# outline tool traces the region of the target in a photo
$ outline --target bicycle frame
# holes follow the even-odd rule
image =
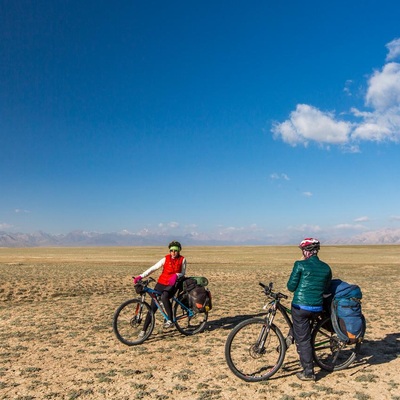
[[[291,310],[283,305],[284,304],[281,304],[280,300],[275,299],[265,305],[271,305],[271,307],[269,308],[267,316],[269,317],[269,323],[273,324],[272,323],[276,315],[277,311],[279,311],[282,315],[290,329],[294,328],[293,327],[293,323],[289,316],[290,315],[292,314]]]
[[[268,312],[265,318],[269,326],[270,325],[272,324],[277,313],[278,310],[282,315],[285,321],[289,328],[289,334],[294,335],[292,334],[293,330],[293,323],[290,317],[291,313],[291,310],[280,302],[280,298],[276,299],[274,299],[267,303],[263,308],[265,309],[269,306]]]
[[[146,286],[143,290],[143,294],[141,296],[141,302],[145,302],[146,293],[148,294],[154,302],[158,309],[166,320],[169,318],[160,300],[161,292]],[[191,318],[196,314],[184,304],[174,295],[171,299],[173,304],[174,301],[179,304],[183,308],[187,311],[187,315],[182,315],[184,316],[177,317],[173,314],[173,321],[174,323],[178,320],[185,318]]]

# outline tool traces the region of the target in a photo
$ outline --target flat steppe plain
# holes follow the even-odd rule
[[[159,318],[153,334],[143,345],[128,347],[117,341],[112,330],[112,319],[115,309],[124,301],[135,296],[131,277],[142,272],[165,255],[167,249],[159,247],[51,248],[0,249],[0,399],[26,400],[35,399],[199,399],[274,399],[278,400],[307,399],[400,399],[400,326],[399,309],[400,287],[400,246],[323,246],[319,257],[330,264],[335,277],[360,285],[364,293],[363,308],[368,328],[359,358],[351,367],[343,371],[328,373],[318,370],[318,382],[301,382],[294,376],[299,370],[295,348],[289,347],[283,368],[270,380],[259,383],[247,383],[236,378],[227,367],[224,357],[224,344],[231,329],[243,319],[260,314],[266,299],[257,282],[274,282],[275,288],[287,294],[286,284],[294,262],[301,254],[296,247],[247,247],[187,247],[181,252],[188,260],[188,275],[207,276],[213,297],[214,309],[210,312],[208,328],[204,333],[191,337],[182,336],[176,329],[163,332]],[[277,325],[286,330],[283,320],[278,318]]]

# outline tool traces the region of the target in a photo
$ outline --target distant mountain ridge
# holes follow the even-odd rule
[[[52,235],[40,231],[31,234],[19,233],[0,232],[0,247],[52,247],[56,246],[63,247],[110,246],[129,246],[150,245],[152,244],[157,245],[159,241],[155,238],[147,239],[146,237],[134,234],[120,233],[104,233],[80,231],[74,231],[67,234]]]
[[[130,233],[125,231],[121,232],[102,233],[83,231],[74,231],[67,234],[54,235],[39,231],[31,234],[23,233],[13,233],[0,231],[0,247],[8,247],[12,248],[25,247],[85,247],[108,246],[158,246],[164,245],[170,239],[171,235],[161,234],[149,234],[145,235]],[[341,245],[362,244],[366,245],[381,244],[400,244],[400,229],[388,229],[375,230],[356,235],[346,239],[339,239],[333,238],[324,241],[325,244]],[[267,241],[259,240],[245,240],[241,241],[223,240],[217,240],[205,237],[201,239],[193,235],[186,235],[181,237],[175,237],[175,239],[180,240],[187,246],[192,245],[271,245],[275,244],[284,245],[294,244],[292,242],[284,243],[275,243],[272,238]]]
[[[44,232],[39,231],[31,234],[3,232],[0,231],[0,247],[66,247],[127,246],[163,246],[171,239],[171,235],[161,234],[137,234],[124,231],[120,232],[103,233],[84,231],[74,231],[67,234],[52,235]],[[261,243],[237,243],[221,240],[217,242],[213,239],[199,239],[191,234],[173,238],[181,241],[187,245],[214,245],[245,244],[263,244]]]

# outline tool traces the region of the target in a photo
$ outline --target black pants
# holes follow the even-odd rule
[[[291,312],[292,310],[293,331],[298,353],[300,358],[300,362],[306,375],[309,375],[314,373],[313,355],[311,339],[311,332],[312,320],[316,318],[320,313],[318,312],[313,312],[301,309],[292,305]]]
[[[176,292],[176,286],[167,286],[157,283],[154,288],[157,291],[161,292],[161,300],[164,306],[164,308],[167,314],[169,319],[172,320],[172,309],[170,300]],[[144,331],[146,331],[151,321],[151,317],[150,312],[146,318],[143,328]],[[155,313],[158,309],[156,304],[154,300],[152,300],[151,305],[151,310]]]

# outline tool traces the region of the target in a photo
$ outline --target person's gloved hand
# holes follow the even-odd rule
[[[142,277],[140,275],[134,278],[134,284],[139,283],[137,282],[141,281]]]
[[[171,286],[175,285],[175,284],[177,280],[178,276],[177,274],[173,274],[169,279],[168,285]]]

